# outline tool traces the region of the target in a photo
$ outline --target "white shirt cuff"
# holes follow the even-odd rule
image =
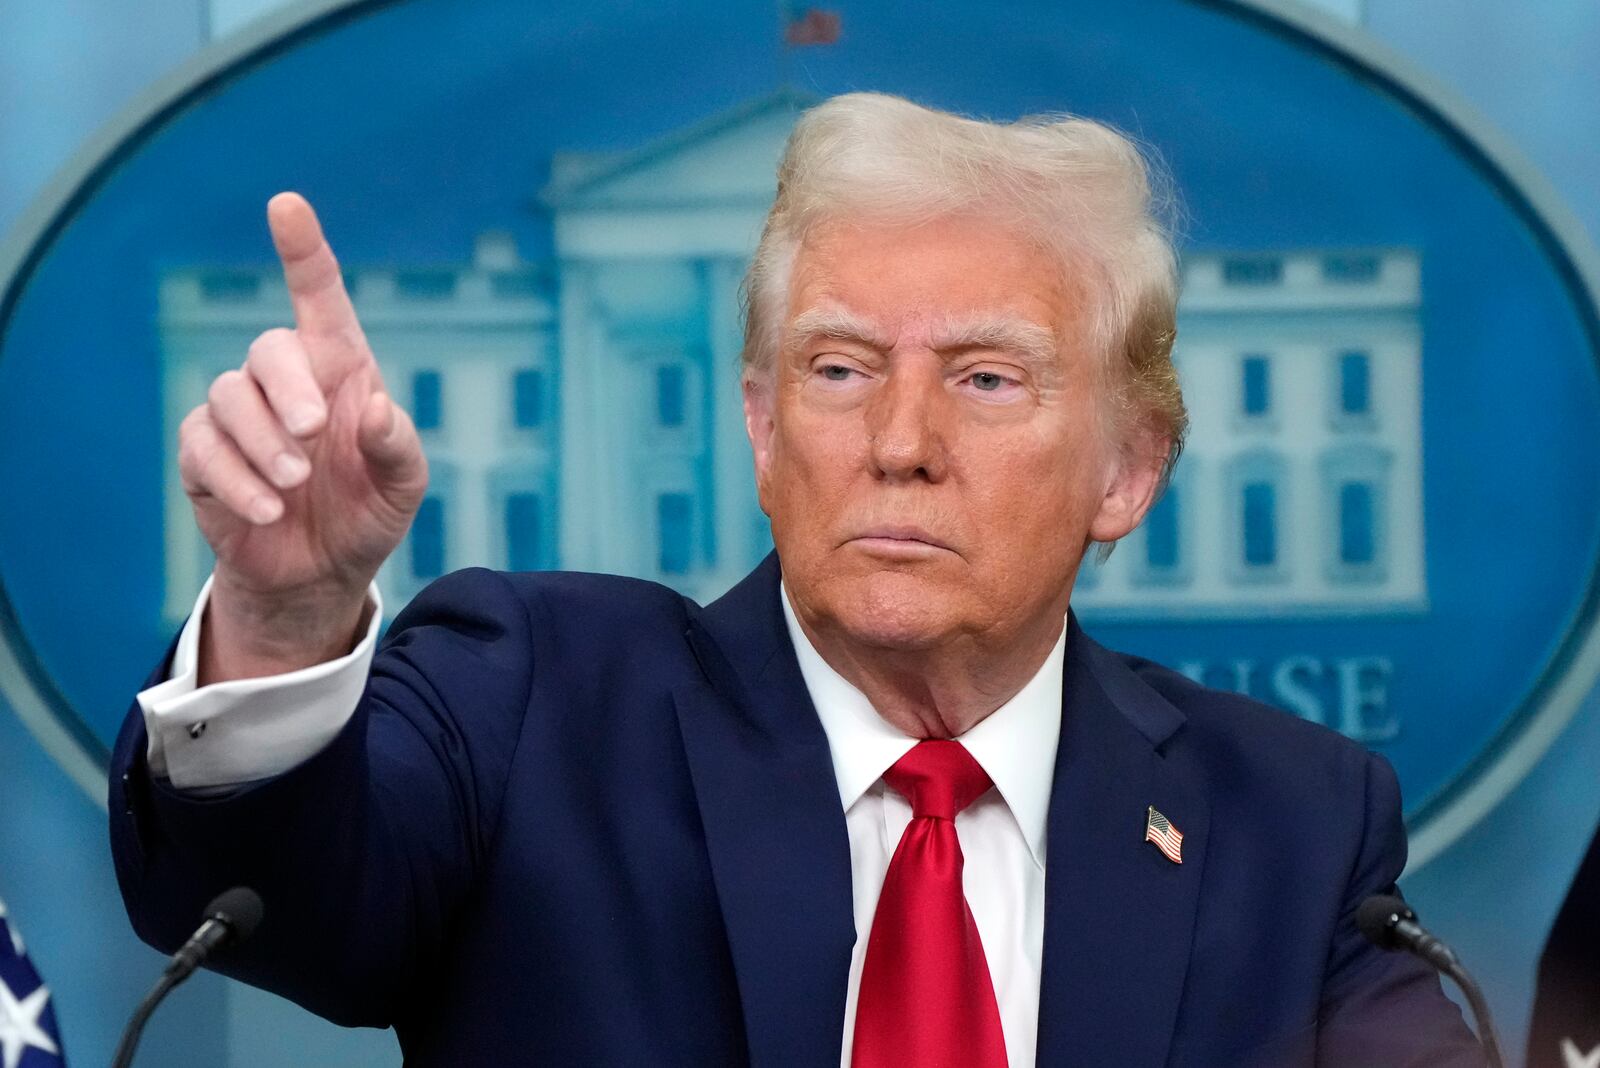
[[[355,710],[364,691],[382,617],[382,599],[375,582],[368,587],[368,598],[373,607],[367,631],[352,651],[340,658],[280,675],[224,681],[197,688],[200,627],[213,583],[209,577],[178,640],[169,679],[137,694],[148,736],[147,759],[152,776],[166,778],[179,790],[207,790],[281,775],[319,752],[339,733]]]

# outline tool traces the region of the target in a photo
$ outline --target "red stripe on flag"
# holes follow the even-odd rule
[[[841,36],[842,20],[837,12],[819,9],[808,9],[801,16],[790,21],[785,28],[785,42],[791,46],[803,46],[826,45],[837,43]]]
[[[1167,826],[1166,831],[1160,830],[1154,819],[1147,823],[1146,841],[1154,843],[1171,861],[1182,864],[1181,854],[1182,834],[1162,817]]]

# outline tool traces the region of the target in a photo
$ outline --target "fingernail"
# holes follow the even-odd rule
[[[257,523],[264,524],[274,522],[282,513],[282,503],[273,497],[261,496],[255,499],[250,506],[250,518]]]
[[[273,480],[281,488],[289,488],[300,483],[309,472],[310,468],[309,462],[303,458],[289,453],[280,453],[273,463]]]
[[[305,406],[295,409],[289,416],[287,422],[290,432],[296,436],[300,436],[311,432],[318,426],[324,416],[323,408],[316,406]]]

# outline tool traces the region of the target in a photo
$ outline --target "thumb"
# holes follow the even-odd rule
[[[397,492],[420,497],[427,482],[427,466],[420,441],[410,416],[380,388],[368,397],[359,425],[357,440],[373,481],[386,496]]]

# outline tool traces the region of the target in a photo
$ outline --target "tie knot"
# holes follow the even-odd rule
[[[988,790],[992,784],[991,778],[959,742],[948,740],[927,740],[917,744],[884,774],[885,781],[911,804],[914,818],[929,817],[949,820]]]

